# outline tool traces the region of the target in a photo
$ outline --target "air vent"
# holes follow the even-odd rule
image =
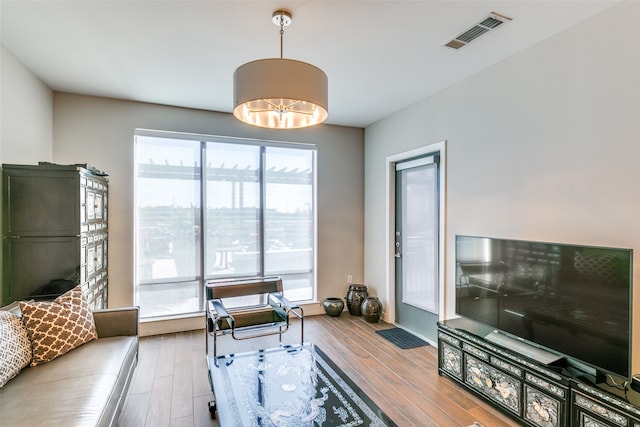
[[[470,28],[466,30],[444,45],[446,47],[454,49],[459,49],[465,46],[472,41],[507,22],[511,21],[511,18],[493,12]]]

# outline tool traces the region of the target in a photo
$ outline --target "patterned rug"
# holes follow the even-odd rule
[[[350,379],[317,347],[311,344],[304,344],[208,358],[210,380],[217,403],[220,426],[246,427],[319,426],[352,427],[397,427],[354,382]]]
[[[402,349],[410,349],[429,345],[427,342],[401,328],[389,328],[391,329],[377,330],[376,333],[380,335],[384,338],[391,342],[398,347]]]

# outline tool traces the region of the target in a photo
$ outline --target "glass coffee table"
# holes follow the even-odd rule
[[[209,378],[216,400],[213,413],[218,416],[221,427],[242,426],[246,427],[341,426],[347,427],[364,426],[396,426],[320,349],[312,344],[302,344],[216,357],[208,356]]]

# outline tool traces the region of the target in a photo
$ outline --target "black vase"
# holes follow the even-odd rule
[[[351,315],[357,316],[361,316],[361,305],[364,300],[368,295],[367,287],[364,285],[350,285],[349,290],[346,297],[348,310]]]
[[[344,302],[341,298],[332,297],[324,299],[323,305],[325,312],[330,316],[335,317],[339,316],[342,312],[344,308]]]
[[[365,320],[370,323],[376,323],[379,321],[382,314],[382,304],[377,297],[366,297],[361,305],[361,309],[362,315]]]

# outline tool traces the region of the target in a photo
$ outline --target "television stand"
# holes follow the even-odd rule
[[[629,402],[640,402],[640,394],[630,387],[625,392],[612,390],[605,384],[594,383],[584,378],[582,370],[578,376],[569,359],[558,357],[552,366],[538,361],[530,356],[530,348],[507,348],[504,343],[504,335],[499,336],[499,345],[491,341],[493,329],[461,318],[438,322],[438,373],[451,379],[468,391],[480,397],[523,425],[534,427],[597,426],[640,427],[640,407]]]
[[[538,362],[544,365],[551,365],[563,359],[564,356],[548,351],[507,335],[496,330],[495,330],[485,336],[485,340],[525,356]]]

